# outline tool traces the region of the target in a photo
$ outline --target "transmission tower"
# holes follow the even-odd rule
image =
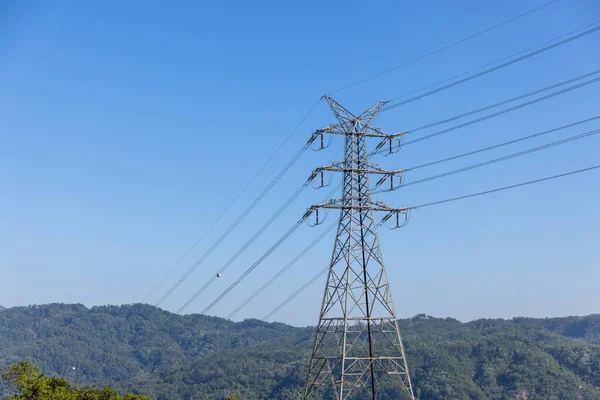
[[[340,218],[309,369],[304,399],[313,398],[320,387],[335,391],[335,399],[377,399],[379,389],[383,386],[395,386],[410,400],[414,399],[408,368],[376,229],[386,221],[394,223],[394,227],[400,227],[408,221],[409,209],[389,207],[371,199],[371,191],[376,188],[391,191],[401,185],[404,171],[387,171],[368,161],[367,138],[379,139],[377,150],[392,153],[398,150],[402,134],[386,134],[370,124],[386,102],[379,102],[356,117],[330,97],[324,96],[339,123],[316,131],[309,142],[324,148],[324,134],[341,135],[345,137],[345,160],[315,170],[310,178],[323,185],[325,172],[343,172],[343,197],[310,207],[305,216],[314,218],[315,224],[322,222],[318,210],[340,209]],[[382,221],[376,224],[373,212],[384,212]],[[369,175],[377,175],[378,179],[371,189]]]

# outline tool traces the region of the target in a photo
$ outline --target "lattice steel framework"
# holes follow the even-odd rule
[[[371,199],[370,175],[377,174],[381,177],[375,186],[381,186],[388,178],[391,183],[395,177],[401,177],[404,171],[388,171],[368,162],[367,138],[371,137],[380,139],[379,149],[389,146],[402,134],[386,134],[370,125],[385,102],[379,102],[357,117],[329,97],[324,96],[340,123],[314,132],[310,142],[322,142],[323,134],[336,134],[345,136],[345,154],[343,162],[316,169],[311,178],[316,178],[325,171],[343,172],[343,198],[310,207],[306,215],[317,214],[319,209],[340,209],[340,218],[311,359],[304,399],[312,399],[318,386],[333,388],[336,399],[377,399],[378,392],[382,385],[396,385],[408,399],[414,399],[407,363],[378,238],[374,212],[379,211],[386,213],[383,220],[399,220],[401,216],[407,219],[408,209],[392,208]]]

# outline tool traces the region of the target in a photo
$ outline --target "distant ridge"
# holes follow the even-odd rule
[[[6,310],[6,307],[4,307],[0,305],[0,311]]]
[[[239,322],[208,316],[176,315],[149,305],[103,306],[88,308],[80,304],[49,304],[5,309],[0,313],[0,372],[8,365],[24,360],[34,361],[45,374],[71,377],[79,383],[100,386],[108,384],[121,391],[146,393],[156,400],[203,399],[222,399],[234,394],[241,400],[285,400],[301,398],[315,327],[295,327],[280,323],[268,323],[251,319]],[[399,320],[416,393],[420,400],[474,399],[491,400],[524,398],[574,400],[600,400],[600,314],[576,317],[546,318],[482,319],[464,323],[452,318],[438,318],[422,314]],[[402,397],[391,388],[382,388],[381,400],[395,400]],[[6,399],[12,392],[0,379],[0,399]],[[322,400],[332,400],[331,396],[324,394]]]

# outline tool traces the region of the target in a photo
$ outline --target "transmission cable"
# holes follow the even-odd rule
[[[286,240],[300,227],[303,222],[303,219],[301,219],[273,245],[248,269],[233,283],[211,303],[200,313],[205,314],[208,312],[217,304],[246,277],[268,257],[274,251]]]
[[[423,179],[416,181],[403,184],[404,187],[420,183],[463,172],[513,158],[559,145],[600,133],[600,130],[593,130],[588,132],[526,150],[516,153],[480,163]],[[588,122],[599,119],[600,115],[544,131],[506,142],[451,157],[406,169],[406,171],[410,171],[425,167],[460,158],[497,148],[554,132]],[[264,285],[253,294],[241,305],[232,312],[227,318],[230,318],[243,308],[257,296],[261,293],[286,271],[290,268],[332,229],[335,225],[332,225],[320,236]],[[341,183],[334,188],[334,192],[341,187]]]
[[[306,247],[293,259],[284,267],[280,270],[266,283],[262,287],[257,290],[225,318],[230,319],[245,307],[280,277],[288,270],[319,242],[329,233],[333,230],[338,223],[337,221],[332,224],[323,232],[312,242]]]
[[[453,47],[474,38],[510,23],[518,19],[522,18],[551,5],[561,0],[554,0],[526,12],[513,17],[486,29],[470,35],[461,39],[439,48],[428,53],[410,60],[381,72],[375,74],[340,88],[328,93],[328,95],[331,95],[366,82],[421,60]]]
[[[172,294],[178,287],[197,267],[229,234],[266,194],[297,159],[300,155],[296,155],[292,160],[275,179],[234,223],[226,232],[184,275],[155,305],[158,306]],[[385,111],[398,106],[424,97],[475,78],[538,54],[591,33],[599,29],[600,27],[597,27],[539,50],[472,76],[426,93],[392,106],[386,107],[380,111]],[[309,111],[295,128],[288,136],[276,151],[267,161],[259,171],[234,199],[233,201],[192,247],[184,255],[176,264],[155,286],[146,296],[145,299],[153,293],[167,278],[216,224],[235,202],[245,191],[276,155],[304,121],[309,116],[320,101],[318,101]],[[304,146],[301,150],[299,154],[306,150],[308,146]]]
[[[322,270],[316,275],[290,296],[276,307],[263,318],[265,322],[276,313],[284,307],[307,288],[311,285],[320,277],[326,273],[331,267],[327,267]]]
[[[413,185],[422,183],[460,173],[510,159],[536,152],[584,138],[600,133],[600,129],[596,129],[591,131],[590,131],[563,139],[525,150],[490,160],[439,174],[418,180],[403,184],[402,188]]]
[[[569,176],[598,169],[600,169],[600,165],[596,165],[590,167],[564,173],[511,185],[489,190],[437,201],[423,204],[416,206],[410,207],[410,209],[414,210],[461,200],[469,198],[481,196],[493,193],[530,185]],[[265,322],[277,312],[305,290],[330,269],[327,267],[320,271],[300,288],[280,304],[263,318]]]
[[[533,148],[509,155],[470,166],[403,185],[407,186],[450,175],[509,159],[573,141],[599,133],[600,129],[598,129]],[[578,125],[584,123],[599,119],[600,116],[593,117],[555,128],[517,139],[473,151],[455,156],[421,165],[406,170],[408,171],[433,165],[489,150],[515,143]],[[255,293],[239,307],[244,307],[290,267],[286,266],[275,277]],[[281,306],[263,319],[266,320],[291,300],[304,289],[302,288],[298,292],[289,297]],[[307,287],[323,273],[319,273],[320,274],[304,287]],[[228,318],[238,312],[241,308],[237,308]],[[583,85],[595,82],[598,78],[585,83]],[[565,92],[563,91],[552,94],[553,96]],[[572,90],[577,87],[567,89]],[[294,260],[292,264],[298,261]],[[587,74],[586,77],[592,74]],[[581,88],[581,85],[576,86]]]
[[[472,73],[501,62],[512,58],[540,47],[582,31],[592,26],[597,25],[600,21],[596,21],[596,22],[589,24],[550,39],[506,56],[478,67],[453,76],[436,82],[412,91],[403,94],[392,99],[394,101],[426,90],[438,86],[442,84]]]
[[[408,186],[416,184],[462,172],[505,160],[566,143],[600,133],[600,129],[596,129],[588,132],[526,150],[499,158],[427,178],[405,184],[402,187]],[[564,129],[595,120],[600,119],[600,116],[597,116],[569,124],[524,137],[485,148],[473,151],[437,161],[407,169],[406,171],[410,171],[432,165],[478,153],[521,141]],[[232,312],[226,317],[230,319],[262,292],[291,267],[327,234],[336,225],[334,223],[312,243],[308,246],[274,276],[264,285],[254,293]]]
[[[231,264],[259,237],[264,233],[264,232],[279,216],[301,193],[309,183],[308,181],[301,186],[295,192],[262,226],[216,273],[189,299],[187,300],[185,304],[180,307],[176,313],[181,313],[186,308],[218,278],[218,275],[226,271]]]
[[[408,141],[403,143],[403,146],[409,145],[441,135],[446,133],[490,119],[540,102],[555,97],[591,84],[600,81],[600,77],[599,77],[561,90],[514,106],[479,118],[433,133]],[[382,153],[386,151],[381,150],[377,153]]]
[[[275,220],[301,193],[310,183],[308,179],[270,218],[228,261],[189,299],[179,309],[176,313],[180,313],[186,308],[202,293],[218,278],[219,274],[223,273],[257,238],[261,236],[264,232]],[[338,156],[341,151],[338,151],[334,156],[334,160]]]
[[[382,111],[388,110],[398,106],[424,97],[491,72],[525,59],[549,50],[594,32],[600,30],[599,26],[576,35],[513,60],[450,84],[404,101],[395,105],[386,107]],[[228,235],[250,211],[287,171],[300,156],[308,147],[306,144],[301,150],[275,179],[261,194],[240,217],[194,265],[157,303],[158,307],[197,267]],[[567,92],[594,82],[600,79],[600,78],[569,88],[563,90],[499,112],[432,134],[408,142],[403,145],[405,145],[417,142],[423,140],[466,126],[509,112],[517,109]]]
[[[420,183],[463,172],[506,160],[577,140],[600,133],[600,129],[596,129],[588,132],[570,137],[508,155],[437,175],[419,180],[403,184],[404,187]],[[547,134],[599,119],[600,115],[582,120],[516,139],[451,157],[406,169],[406,171],[410,171],[479,153]],[[304,255],[332,229],[335,225],[331,225],[328,229],[281,270],[269,281],[248,298],[245,302],[233,311],[227,318],[230,318],[238,312],[269,286],[300,259]],[[333,192],[340,188],[341,184],[335,187]]]
[[[453,156],[438,160],[422,164],[406,169],[406,171],[412,171],[423,168],[454,160],[479,153],[491,150],[541,136],[589,122],[600,119],[600,115],[596,116],[547,130],[534,134],[522,137],[483,148]]]
[[[299,220],[276,242],[249,268],[216,299],[200,313],[194,315],[188,324],[186,324],[185,329],[189,329],[196,321],[200,316],[205,314],[219,302],[234,288],[261,263],[296,231],[303,223],[303,218]]]
[[[600,26],[597,26],[576,35],[529,53],[517,58],[469,76],[459,80],[410,98],[395,104],[382,108],[380,112],[390,111],[389,110],[426,97],[437,93],[474,79],[485,75],[524,60],[540,54],[580,38],[600,30]],[[390,100],[390,103],[398,100],[398,98]],[[599,24],[597,22],[591,25]]]
[[[261,256],[257,262],[256,262],[245,271],[240,278],[239,278],[217,298],[217,300],[213,301],[210,306],[201,313],[202,315],[213,307],[233,289],[238,284],[267,258],[279,245],[285,241],[291,232],[297,228],[295,224],[289,231]],[[196,298],[198,294],[196,294],[186,303],[185,307],[182,307],[178,313],[182,311],[186,307]],[[329,199],[335,192],[338,188],[334,188],[325,198],[323,201]],[[306,219],[304,217],[298,222],[302,222]]]
[[[560,174],[524,182],[516,184],[480,192],[470,194],[428,203],[421,204],[416,206],[410,207],[412,209],[420,209],[436,205],[452,202],[469,198],[476,197],[493,193],[530,185],[542,182],[586,172],[600,168],[600,165],[590,167],[581,169]]]
[[[250,212],[287,172],[306,150],[309,145],[305,144],[301,149],[272,181],[233,223],[196,262],[167,292],[154,306],[158,306],[164,302],[193,272],[220,244],[241,222]]]
[[[297,131],[304,122],[314,110],[321,101],[320,98],[309,110],[274,152],[251,179],[234,198],[228,205],[205,231],[200,237],[176,263],[154,286],[145,296],[141,302],[145,302],[156,290],[175,270],[197,246],[203,239],[217,224],[238,200],[247,190],[281,150],[284,146]]]
[[[411,134],[421,130],[457,120],[468,116],[482,112],[519,100],[550,90],[596,75],[600,73],[600,69],[587,73],[558,83],[524,94],[483,107],[447,118],[431,123],[407,130],[403,134]]]

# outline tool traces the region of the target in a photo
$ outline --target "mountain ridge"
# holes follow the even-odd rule
[[[280,323],[269,323],[253,319],[236,322],[217,317],[198,315],[176,315],[150,305],[96,306],[88,308],[80,304],[50,304],[6,309],[0,316],[0,367],[22,360],[30,360],[39,365],[44,373],[74,378],[76,383],[97,385],[110,384],[121,390],[148,394],[157,399],[220,399],[235,392],[239,399],[296,399],[302,391],[307,360],[310,356],[314,327],[295,327]],[[530,399],[588,399],[600,399],[600,314],[580,317],[546,318],[481,319],[464,323],[452,318],[437,318],[420,314],[414,317],[399,320],[416,394],[420,400],[457,399],[508,399],[527,392]],[[392,389],[382,391],[382,399],[394,399],[395,394]],[[190,329],[186,328],[193,319],[197,323]],[[555,376],[554,380],[546,381],[543,376]],[[544,367],[545,373],[534,372]]]

